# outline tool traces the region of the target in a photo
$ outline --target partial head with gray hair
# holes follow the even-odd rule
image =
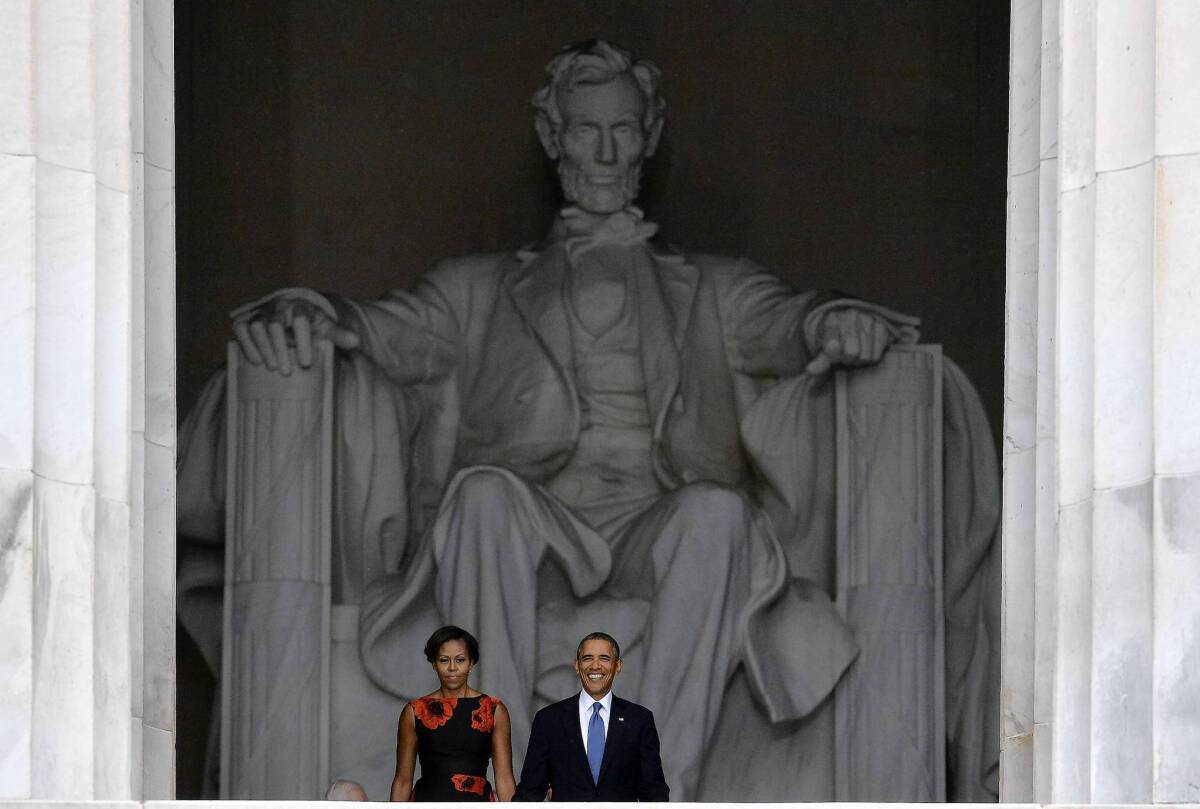
[[[546,83],[534,94],[535,128],[548,157],[557,161],[565,199],[593,214],[611,214],[632,203],[638,194],[642,161],[654,153],[661,135],[665,103],[658,91],[660,70],[647,60],[636,60],[626,51],[600,39],[568,46],[546,66]]]
[[[325,799],[329,801],[365,801],[369,800],[364,788],[356,782],[344,779],[337,779],[328,788]]]

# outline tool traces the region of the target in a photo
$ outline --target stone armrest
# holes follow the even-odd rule
[[[225,581],[221,686],[221,798],[314,798],[321,795],[329,779],[330,651],[333,428],[333,350],[324,340],[316,346],[314,365],[286,376],[246,362],[235,344],[229,347],[226,396]],[[294,732],[296,715],[311,717],[312,734]]]

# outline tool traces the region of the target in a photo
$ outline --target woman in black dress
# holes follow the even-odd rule
[[[391,801],[467,801],[510,800],[516,789],[512,771],[509,715],[501,700],[480,693],[468,685],[468,673],[479,660],[478,642],[471,634],[456,626],[446,626],[435,631],[426,644],[424,651],[440,682],[440,689],[408,703],[398,720],[397,767],[391,790]],[[497,785],[494,792],[487,779],[487,768],[490,756]],[[419,757],[422,774],[414,789],[413,780],[415,764]]]

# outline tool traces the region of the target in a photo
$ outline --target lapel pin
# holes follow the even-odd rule
[[[624,717],[618,717],[618,721],[624,721]]]

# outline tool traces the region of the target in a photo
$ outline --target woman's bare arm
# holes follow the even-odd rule
[[[496,707],[492,737],[492,761],[497,796],[500,801],[510,801],[517,790],[512,769],[511,734],[510,718],[504,703],[498,703]]]
[[[417,740],[415,726],[415,719],[411,705],[406,705],[398,721],[396,757],[396,771],[391,788],[390,801],[409,801],[413,790],[413,780],[416,758]]]

